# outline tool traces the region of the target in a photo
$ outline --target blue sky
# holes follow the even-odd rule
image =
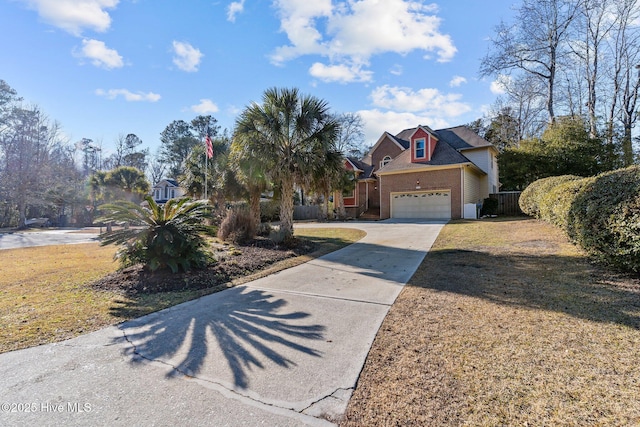
[[[511,20],[513,0],[452,0],[433,3],[414,0],[187,0],[0,0],[0,76],[29,103],[38,105],[52,120],[57,120],[71,143],[87,137],[102,145],[105,152],[111,151],[119,134],[135,133],[152,152],[159,146],[159,133],[174,119],[190,120],[200,114],[212,114],[223,128],[231,129],[240,111],[253,101],[260,101],[263,91],[270,87],[297,87],[303,92],[327,100],[333,111],[360,113],[365,121],[366,142],[374,143],[384,130],[394,133],[419,124],[440,128],[464,124],[482,116],[497,96],[493,80],[478,78],[479,62],[488,49],[488,39],[501,19]]]

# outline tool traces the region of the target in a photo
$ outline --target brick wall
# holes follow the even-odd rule
[[[461,188],[461,168],[434,171],[406,173],[393,175],[383,175],[379,177],[380,201],[380,213],[381,219],[390,218],[390,195],[392,192],[415,191],[440,190],[451,190],[451,213],[453,219],[458,219],[462,217],[461,198],[462,193]],[[416,181],[420,182],[420,189],[416,189]]]
[[[380,168],[380,163],[386,155],[390,156],[392,160],[405,150],[400,148],[397,144],[388,138],[385,138],[376,149],[374,153],[372,153],[371,163],[376,171]]]

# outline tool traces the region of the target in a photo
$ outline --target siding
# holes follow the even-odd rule
[[[490,149],[479,149],[475,150],[465,150],[461,153],[470,160],[488,175],[487,179],[484,183],[485,188],[480,192],[483,199],[488,197],[489,194],[497,191],[499,183],[498,178],[498,174],[497,159]]]
[[[468,167],[464,169],[464,204],[471,203],[475,204],[483,199],[480,190],[481,180],[479,176],[471,171]]]

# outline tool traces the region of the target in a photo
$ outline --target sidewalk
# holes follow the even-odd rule
[[[390,306],[422,260],[443,225],[386,222],[330,224],[334,227],[360,228],[369,233],[360,242],[310,262],[240,286],[65,342],[0,354],[0,425],[165,425],[268,426],[331,425],[343,414],[376,333]],[[298,224],[302,227],[327,226],[322,224]]]

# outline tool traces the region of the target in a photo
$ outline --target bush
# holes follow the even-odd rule
[[[172,199],[162,206],[157,205],[151,197],[146,196],[146,204],[141,205],[126,201],[103,205],[99,209],[104,215],[96,221],[132,224],[137,227],[126,227],[122,229],[108,230],[100,235],[102,245],[113,244],[121,246],[115,255],[123,267],[141,263],[149,270],[170,269],[174,273],[180,270],[187,271],[193,267],[201,268],[213,261],[203,234],[208,230],[205,223],[209,216],[211,208],[206,201],[193,201],[188,198]]]
[[[519,206],[524,214],[540,219],[540,205],[544,197],[555,187],[560,184],[571,181],[580,179],[582,178],[572,175],[563,175],[540,179],[530,184],[521,194],[519,200]]]
[[[579,179],[569,176],[547,178],[534,182],[524,191],[520,201],[522,210],[527,213],[562,228],[571,240],[597,259],[615,267],[636,272],[640,271],[640,166],[633,166],[628,168],[604,173],[595,177]]]
[[[482,205],[481,212],[481,216],[488,215],[497,215],[498,211],[499,203],[498,199],[492,198],[485,198]]]
[[[592,178],[583,178],[561,182],[554,187],[548,190],[546,194],[542,194],[540,198],[539,214],[541,219],[545,221],[553,224],[569,234],[569,213],[573,205],[575,199],[578,193],[594,179]]]
[[[260,223],[257,228],[256,234],[259,236],[265,237],[269,237],[273,230],[273,228],[270,224],[265,222],[266,223]]]
[[[569,228],[569,236],[589,253],[606,262],[617,267],[636,272],[640,271],[640,165],[604,173],[596,177],[577,194],[568,216]]]
[[[217,236],[222,240],[238,243],[243,243],[253,238],[256,234],[256,230],[249,211],[245,206],[235,206],[228,209],[226,214],[219,227]]]
[[[261,201],[260,204],[261,218],[261,222],[273,222],[279,220],[279,212],[280,208],[278,200],[271,200],[269,201]]]

